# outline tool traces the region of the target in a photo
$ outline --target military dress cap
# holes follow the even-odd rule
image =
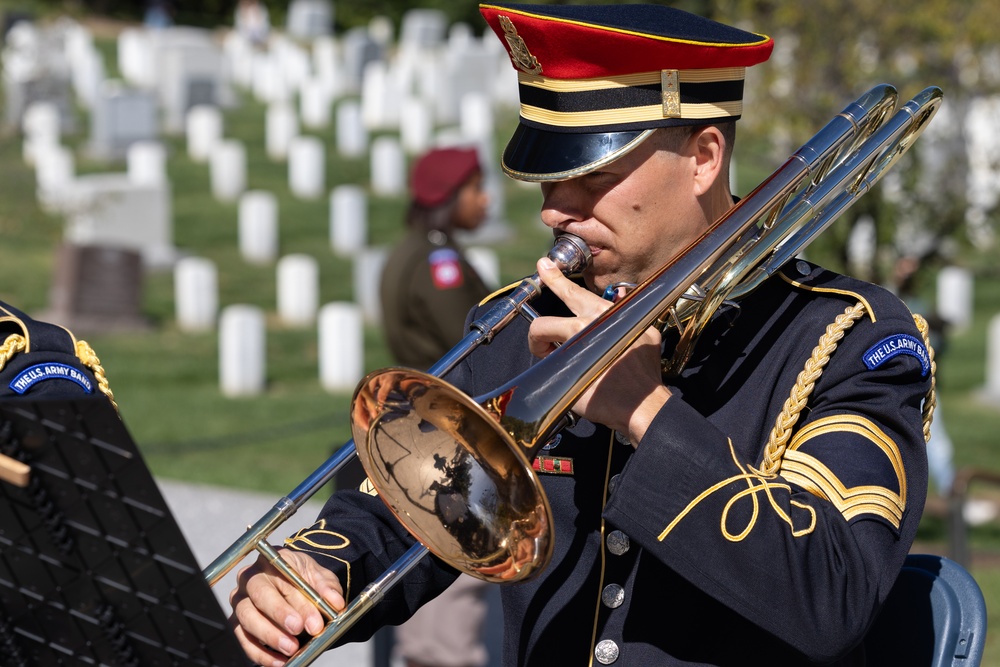
[[[676,9],[657,5],[570,5],[482,4],[479,10],[508,51],[519,78],[520,122],[503,155],[502,168],[510,177],[528,181],[558,181],[590,172],[632,150],[658,127],[709,124],[741,117],[745,68],[768,60],[774,43],[768,36],[748,32]]]

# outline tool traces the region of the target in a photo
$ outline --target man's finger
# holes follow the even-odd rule
[[[536,268],[543,283],[575,314],[592,320],[610,307],[610,303],[587,289],[575,283],[564,275],[548,257],[544,257],[537,261]]]

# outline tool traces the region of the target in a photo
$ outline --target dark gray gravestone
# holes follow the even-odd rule
[[[62,244],[57,251],[53,283],[50,293],[50,310],[42,318],[65,327],[76,333],[146,329],[151,325],[141,313],[143,270],[141,255],[137,250],[112,247]]]

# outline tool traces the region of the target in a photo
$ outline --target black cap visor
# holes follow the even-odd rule
[[[536,182],[566,180],[592,171],[621,157],[635,148],[655,130],[649,129],[609,132],[583,133],[555,132],[528,126],[521,122],[518,126],[507,145],[502,158],[502,168],[507,175],[517,180]]]

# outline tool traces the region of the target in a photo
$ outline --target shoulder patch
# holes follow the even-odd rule
[[[42,363],[33,365],[21,371],[9,384],[9,388],[18,394],[23,394],[40,382],[56,379],[69,380],[76,383],[84,389],[86,393],[92,393],[93,389],[91,381],[80,371],[72,366],[66,364],[54,363]]]
[[[435,287],[439,289],[448,289],[462,286],[464,279],[458,252],[450,248],[440,248],[430,253],[429,257],[431,276]]]
[[[890,359],[902,354],[913,356],[921,362],[922,376],[926,377],[930,371],[930,360],[928,352],[923,342],[911,335],[901,333],[892,335],[884,338],[866,351],[863,356],[863,360],[868,370],[873,370]]]

